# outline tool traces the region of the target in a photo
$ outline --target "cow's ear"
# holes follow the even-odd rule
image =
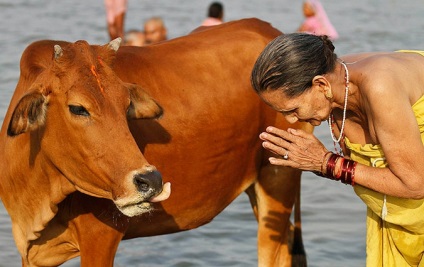
[[[33,92],[28,94],[21,98],[14,110],[10,121],[8,126],[7,133],[10,136],[15,136],[26,132],[31,131],[36,129],[45,123],[46,112],[47,108],[47,102],[46,98],[42,93],[38,92]]]
[[[128,85],[131,99],[131,104],[128,110],[127,115],[128,119],[156,119],[162,116],[163,110],[161,106],[149,95],[139,86],[134,84]]]

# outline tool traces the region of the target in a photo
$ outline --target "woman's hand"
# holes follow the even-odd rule
[[[266,128],[266,132],[261,133],[259,137],[263,141],[263,147],[281,157],[270,157],[269,160],[271,164],[291,167],[307,171],[322,172],[322,166],[325,155],[328,151],[322,143],[312,134],[307,133],[302,130],[298,130],[290,128],[286,131],[271,126]]]

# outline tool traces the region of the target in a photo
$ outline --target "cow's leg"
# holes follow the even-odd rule
[[[70,223],[70,227],[77,236],[77,240],[80,253],[81,267],[109,267],[113,266],[116,252],[120,242],[121,241],[128,226],[129,218],[120,213],[113,205],[110,205],[110,200],[95,198],[81,194],[76,194],[75,199],[80,197],[80,201],[75,203],[84,203],[83,207],[79,206],[78,211],[79,215],[74,217]]]
[[[290,217],[297,193],[300,189],[300,178],[301,172],[291,168],[268,165],[261,169],[258,181],[247,190],[250,199],[258,221],[258,266],[291,266],[292,262],[291,249],[289,245],[291,223],[290,222]]]
[[[81,267],[113,267],[115,255],[119,244],[122,239],[123,235],[122,233],[98,221],[99,223],[86,222],[82,229],[79,229],[79,239]]]
[[[306,254],[303,242],[301,224],[301,210],[300,206],[301,199],[300,195],[301,191],[299,187],[296,197],[294,209],[294,228],[292,246],[291,253],[292,251],[292,266],[307,266],[306,255]]]

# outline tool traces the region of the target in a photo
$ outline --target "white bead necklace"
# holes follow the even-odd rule
[[[343,136],[343,133],[345,124],[347,107],[348,98],[349,84],[349,73],[346,64],[342,61],[339,62],[343,65],[343,66],[345,70],[345,100],[344,98],[345,104],[344,102],[343,116],[342,123],[339,136],[336,140],[336,138],[334,135],[332,125],[333,122],[332,117],[332,111],[328,119],[328,122],[332,139],[335,142],[340,143],[341,140]]]

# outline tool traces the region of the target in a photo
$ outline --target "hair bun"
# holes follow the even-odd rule
[[[326,35],[322,35],[320,36],[319,36],[322,41],[323,41],[324,45],[328,47],[331,51],[332,52],[334,52],[335,48],[332,42],[328,36]]]

